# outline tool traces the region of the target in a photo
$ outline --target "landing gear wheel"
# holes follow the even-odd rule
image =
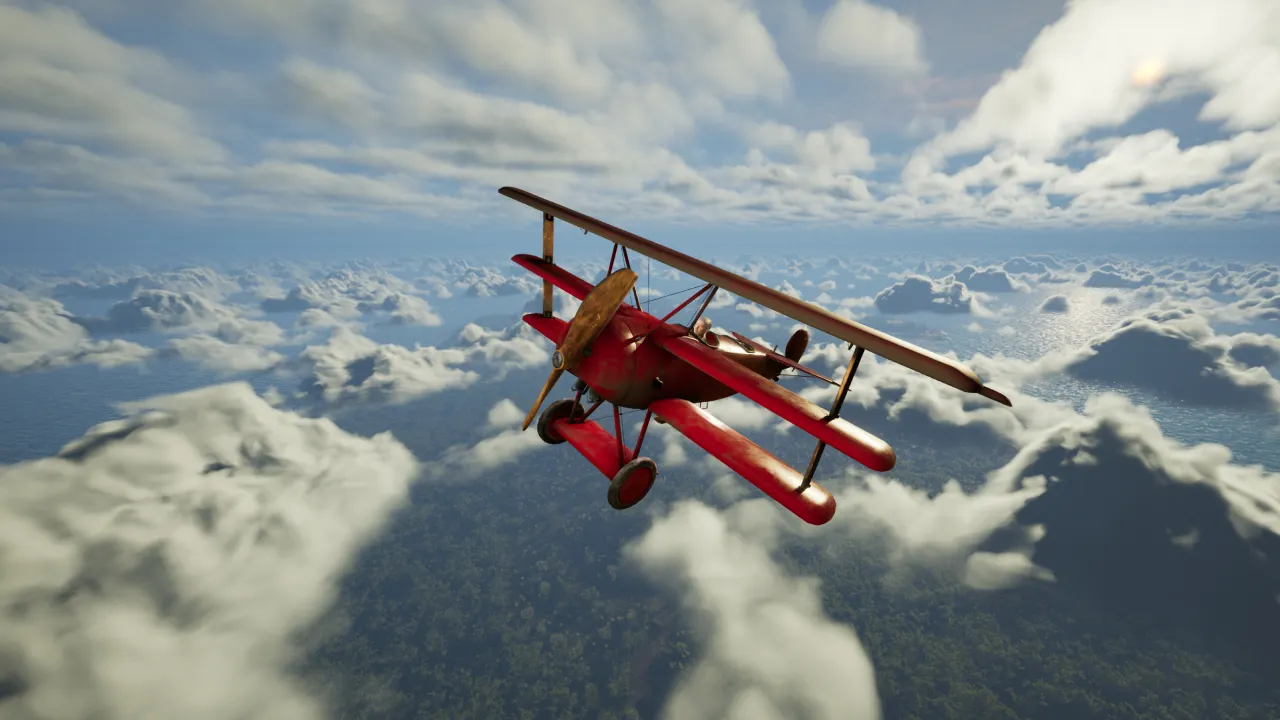
[[[647,457],[641,457],[632,460],[621,468],[613,478],[608,491],[608,499],[610,506],[617,510],[625,510],[639,503],[647,494],[654,484],[657,474],[656,462]]]
[[[571,412],[576,410],[576,415],[580,417],[585,414],[581,405],[572,399],[562,399],[551,404],[542,412],[537,423],[537,434],[545,442],[552,445],[565,443],[565,439],[552,431],[550,424],[555,420],[570,417]]]

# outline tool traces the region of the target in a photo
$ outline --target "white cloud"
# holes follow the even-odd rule
[[[628,555],[652,576],[675,586],[697,621],[704,638],[704,649],[696,664],[679,681],[663,710],[663,717],[678,720],[754,717],[763,719],[805,717],[827,719],[871,720],[880,716],[872,665],[852,629],[830,620],[824,613],[817,579],[790,577],[755,539],[730,527],[716,511],[695,502],[679,503],[667,517],[656,520],[648,532],[626,550]]]
[[[550,343],[523,322],[501,331],[488,330],[474,324],[464,326],[454,345],[448,347],[418,346],[412,349],[394,344],[378,344],[345,325],[336,327],[325,344],[306,347],[295,364],[306,375],[300,394],[314,401],[329,403],[360,402],[383,402],[400,403],[439,392],[467,387],[483,379],[500,380],[512,371],[550,365]]]
[[[1117,271],[1114,268],[1110,270],[1101,268],[1093,271],[1083,284],[1085,287],[1118,288],[1131,289],[1149,285],[1153,280],[1152,276],[1133,277]]]
[[[830,62],[853,67],[916,73],[927,71],[928,66],[923,56],[923,38],[920,28],[910,19],[890,9],[860,0],[837,0],[822,19],[817,38],[817,47],[820,54]]]
[[[195,361],[209,369],[221,372],[233,373],[265,370],[276,366],[284,362],[285,357],[279,353],[258,345],[226,342],[218,337],[207,335],[195,335],[187,337],[176,338],[167,343],[175,354],[184,359]]]
[[[802,9],[766,10],[747,2],[512,0],[364,3],[299,0],[265,9],[254,3],[196,1],[175,6],[177,41],[203,46],[251,37],[275,66],[196,71],[152,50],[132,47],[69,11],[28,10],[6,5],[5,68],[0,74],[0,92],[9,97],[0,125],[15,137],[0,148],[8,174],[0,193],[7,210],[26,210],[106,199],[235,213],[370,218],[403,214],[435,218],[511,217],[519,209],[492,194],[493,187],[513,183],[621,221],[656,218],[718,223],[766,220],[1013,225],[1220,220],[1280,213],[1280,95],[1266,81],[1280,65],[1280,20],[1268,0],[1224,0],[1210,9],[1200,0],[1080,0],[1036,38],[1018,66],[1003,74],[967,117],[914,149],[885,154],[890,142],[918,142],[905,122],[876,149],[861,128],[916,109],[927,69],[920,30],[909,17],[863,0],[839,0],[818,24]],[[1201,121],[1221,128],[1228,137],[1196,144],[1165,126],[1120,134],[1119,127],[1158,103],[1198,98],[1207,95]],[[814,65],[817,59],[908,74],[869,109],[844,109],[831,89],[856,80]],[[92,20],[107,17],[98,2],[76,2]],[[938,71],[944,84],[966,72],[961,64]]]
[[[158,160],[180,164],[221,161],[225,151],[202,134],[189,110],[142,88],[139,83],[164,84],[174,71],[160,54],[123,46],[90,27],[81,17],[68,10],[47,5],[34,11],[10,5],[0,5],[0,108],[0,129],[13,133],[34,133],[76,141],[98,142],[114,149],[136,152]]]
[[[479,373],[455,367],[465,358],[461,352],[428,347],[412,349],[392,344],[380,345],[345,327],[338,327],[325,345],[308,346],[301,354],[300,361],[308,370],[309,376],[302,392],[306,396],[329,403],[352,402],[385,402],[398,403],[446,390],[469,386],[480,379]]]
[[[1118,126],[1161,96],[1151,86],[1133,82],[1134,71],[1145,62],[1158,59],[1170,76],[1184,75],[1208,86],[1215,96],[1205,108],[1206,117],[1223,119],[1238,127],[1264,127],[1280,121],[1280,91],[1253,84],[1252,73],[1280,64],[1280,53],[1272,44],[1280,27],[1280,17],[1268,0],[1226,0],[1222,2],[1134,0],[1108,1],[1086,0],[1069,4],[1062,19],[1043,30],[1030,47],[1019,68],[1004,76],[983,98],[972,116],[930,144],[931,151],[949,154],[978,150],[1006,141],[1013,149],[1042,157],[1055,155],[1067,142],[1094,128]]]
[[[108,367],[137,363],[152,355],[151,350],[135,343],[117,339],[92,342],[87,331],[77,323],[58,301],[47,299],[30,299],[16,292],[6,297],[0,293],[0,372],[14,372],[43,369],[85,363]]]
[[[1061,361],[1049,360],[1046,368],[1064,362],[1065,370],[1078,377],[1153,389],[1167,395],[1202,404],[1280,410],[1280,383],[1263,367],[1247,367],[1236,362],[1232,353],[1237,341],[1231,336],[1218,336],[1204,316],[1181,310],[1168,310],[1127,320],[1114,330],[1094,339],[1089,345]],[[1253,348],[1265,348],[1264,352],[1274,353],[1280,342],[1274,337],[1249,334],[1240,338],[1241,348],[1247,358]],[[1156,364],[1150,358],[1160,358]]]
[[[940,313],[971,313],[977,305],[976,299],[970,294],[964,282],[952,279],[936,280],[923,276],[911,275],[900,282],[878,293],[874,300],[875,306],[883,313],[935,312]]]
[[[1068,312],[1070,305],[1069,298],[1065,295],[1057,294],[1059,295],[1053,295],[1045,299],[1040,305],[1039,310],[1045,313],[1063,313]]]
[[[242,309],[231,307],[193,292],[178,292],[148,289],[138,291],[131,299],[117,303],[111,307],[106,318],[76,318],[77,322],[93,332],[123,333],[156,331],[175,332],[203,332],[229,343],[251,345],[270,345],[282,342],[284,338],[283,330],[273,322],[250,319]]]
[[[777,98],[790,86],[790,74],[778,55],[774,40],[756,12],[746,3],[735,0],[709,0],[698,3],[689,3],[682,0],[656,0],[655,5],[666,21],[666,31],[679,39],[684,62],[678,68],[705,83],[709,89],[727,96],[763,96]]]
[[[130,419],[100,425],[53,457],[0,468],[0,549],[7,561],[0,583],[0,603],[27,607],[22,622],[0,625],[0,642],[8,649],[11,695],[5,698],[6,715],[28,718],[157,717],[317,719],[325,714],[316,697],[291,677],[294,635],[320,616],[336,593],[335,579],[406,495],[418,465],[411,454],[387,433],[368,439],[346,434],[328,420],[307,419],[272,408],[243,383],[155,399],[130,407]]]

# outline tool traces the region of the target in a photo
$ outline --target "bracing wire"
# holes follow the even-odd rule
[[[664,299],[672,296],[677,295],[697,289],[703,287],[703,283],[692,287],[681,290],[676,291],[656,298],[652,298],[652,301],[656,301]]]

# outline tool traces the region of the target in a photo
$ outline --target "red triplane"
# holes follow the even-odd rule
[[[549,444],[568,442],[611,480],[607,499],[615,509],[626,509],[641,501],[656,481],[657,466],[649,457],[638,457],[651,417],[668,424],[806,522],[819,526],[835,516],[835,498],[811,480],[826,445],[875,471],[889,471],[897,460],[889,444],[839,417],[840,409],[865,350],[966,392],[976,393],[1007,406],[1011,402],[963,365],[800,300],[519,189],[504,186],[499,193],[543,212],[543,256],[516,255],[513,261],[544,279],[542,312],[525,314],[523,320],[556,344],[551,374],[524,422],[527,431],[549,391],[565,371],[578,377],[575,397],[551,403],[538,419],[537,432]],[[719,288],[856,346],[842,381],[838,383],[800,364],[810,334],[802,328],[791,337],[782,355],[736,333],[726,337],[713,332],[703,313]],[[740,393],[818,440],[805,474],[800,473],[696,405]],[[664,317],[656,318],[641,309],[628,249],[708,283]],[[595,287],[553,263],[554,222],[556,218],[615,243],[605,279]],[[839,387],[831,408],[824,410],[775,382],[788,367]],[[646,410],[634,450],[623,443],[619,407]],[[553,286],[583,302],[569,323],[552,315]],[[604,402],[612,403],[615,437],[588,417]],[[706,297],[687,327],[667,322],[704,293]],[[586,391],[595,401],[585,411],[579,402]],[[620,247],[625,267],[613,270]],[[623,303],[631,294],[635,305]]]

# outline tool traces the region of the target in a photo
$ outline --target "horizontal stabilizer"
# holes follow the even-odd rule
[[[535,256],[526,254],[520,254],[511,258],[515,263],[521,266],[577,299],[582,301],[593,288],[592,284],[572,274],[561,267]]]
[[[666,399],[653,402],[649,409],[655,414],[701,448],[724,463],[729,469],[746,479],[774,500],[806,522],[820,526],[833,518],[836,508],[836,502],[829,492],[816,483],[812,483],[802,492],[797,492],[804,480],[800,473],[713,416],[685,400],[677,399]]]
[[[568,329],[569,323],[559,318],[553,317],[546,317],[539,313],[529,313],[522,317],[523,321],[546,337],[559,348]]]
[[[607,477],[612,480],[622,466],[633,459],[631,450],[625,447],[621,447],[621,463],[619,455],[619,445],[615,438],[594,421],[578,422],[570,422],[566,417],[551,422],[550,427],[552,431],[562,437]]]
[[[660,335],[654,334],[653,339],[669,352],[733,390],[752,400],[817,439],[874,471],[883,472],[892,469],[896,462],[896,455],[891,447],[881,439],[840,418],[827,419],[828,412],[778,384],[751,371],[689,337],[676,335]]]

